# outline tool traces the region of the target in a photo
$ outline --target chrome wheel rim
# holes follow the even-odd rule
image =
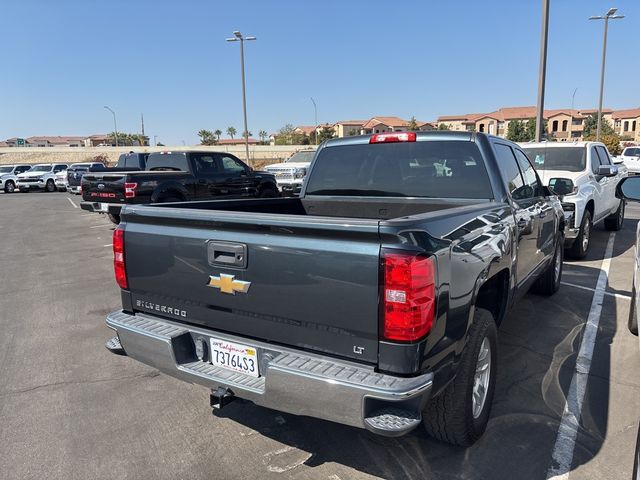
[[[478,418],[482,413],[488,393],[491,370],[491,348],[489,339],[485,337],[481,345],[476,364],[476,368],[474,380],[472,399],[472,412],[474,418]]]
[[[7,185],[7,191],[12,194],[15,188],[12,182],[9,182]]]
[[[583,229],[582,244],[583,250],[586,251],[589,244],[590,228],[590,222],[586,222]]]

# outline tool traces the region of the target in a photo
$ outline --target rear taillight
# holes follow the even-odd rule
[[[118,226],[113,233],[114,268],[115,278],[121,289],[128,289],[128,282],[126,273],[125,262],[124,239],[124,227]]]
[[[431,258],[393,251],[382,251],[383,267],[383,335],[385,339],[397,341],[415,341],[423,337],[430,331],[433,324],[435,312],[435,268]]]
[[[126,182],[124,185],[125,189],[125,198],[134,198],[136,195],[136,191],[138,184],[136,183],[130,183]]]
[[[416,132],[397,132],[395,133],[389,133],[375,134],[371,136],[369,142],[370,144],[383,143],[411,142],[416,142]]]

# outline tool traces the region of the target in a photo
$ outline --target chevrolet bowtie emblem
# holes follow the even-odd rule
[[[218,288],[221,292],[235,295],[236,292],[243,293],[247,293],[251,284],[251,282],[236,280],[234,275],[220,274],[220,276],[210,276],[207,286]]]

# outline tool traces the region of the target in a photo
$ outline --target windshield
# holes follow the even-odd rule
[[[583,147],[557,147],[527,148],[525,145],[524,150],[536,169],[537,170],[557,170],[575,172],[583,171],[586,167],[586,149]]]
[[[640,147],[634,147],[630,148],[626,148],[623,153],[624,156],[640,156]]]
[[[52,166],[50,165],[37,165],[28,170],[31,172],[47,172],[52,170]]]
[[[11,173],[14,167],[12,166],[4,166],[0,167],[0,173]]]
[[[468,141],[426,141],[401,143],[337,145],[323,148],[319,153],[310,177],[306,193],[312,195],[360,196],[491,199],[493,194],[483,158],[476,144]]]
[[[315,151],[305,151],[303,152],[298,152],[293,155],[284,162],[287,163],[292,163],[296,162],[309,163],[311,162],[315,154]]]

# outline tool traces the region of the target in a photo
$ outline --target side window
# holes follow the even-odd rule
[[[57,173],[68,168],[67,167],[66,165],[55,165],[54,168],[53,173]]]
[[[594,175],[598,175],[598,172],[600,164],[601,163],[599,155],[595,147],[591,147],[590,151],[591,153],[591,166],[592,172]]]
[[[192,156],[196,170],[198,174],[209,175],[219,173],[219,167],[218,163],[213,155],[209,154],[196,154]]]
[[[532,196],[543,196],[543,192],[535,171],[530,162],[526,156],[521,150],[515,149],[516,158],[523,175],[525,185],[528,185],[532,190]]]
[[[523,188],[524,182],[515,157],[511,148],[507,145],[497,143],[493,145],[496,154],[498,165],[509,191],[514,199]]]
[[[225,174],[240,174],[246,172],[245,166],[235,159],[231,157],[226,156],[222,156],[222,163],[223,169]]]
[[[600,161],[601,165],[611,165],[611,162],[607,151],[605,147],[601,146],[597,146],[596,149],[599,154],[600,158]]]

